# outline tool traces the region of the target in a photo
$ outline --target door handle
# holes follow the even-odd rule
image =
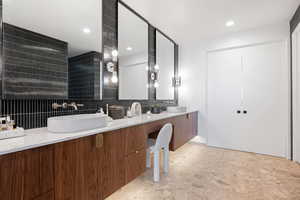
[[[99,134],[97,135],[96,136],[96,148],[98,148],[98,149],[102,147],[103,147],[103,142],[104,144],[103,139],[103,134]]]
[[[243,113],[246,114],[247,114],[247,110],[244,110]]]
[[[237,110],[237,114],[241,114],[241,111],[239,110]]]

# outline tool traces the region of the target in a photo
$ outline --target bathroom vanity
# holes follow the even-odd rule
[[[26,130],[27,135],[23,138],[18,138],[0,141],[0,193],[1,199],[10,200],[22,199],[27,200],[84,200],[82,199],[95,200],[104,199],[143,173],[146,168],[146,159],[147,137],[155,135],[165,123],[172,123],[173,127],[173,135],[170,146],[170,150],[174,151],[183,145],[197,135],[197,121],[198,112],[175,113],[164,113],[157,115],[143,115],[139,117],[128,119],[115,120],[106,127],[93,130],[67,134],[55,134],[48,132],[46,128]]]

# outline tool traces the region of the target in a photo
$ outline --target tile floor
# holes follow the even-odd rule
[[[174,153],[171,153],[170,160],[170,171],[168,176],[162,174],[160,183],[154,183],[152,180],[152,169],[148,170],[142,175],[106,199],[109,200],[300,200],[300,165],[282,158],[254,154],[208,147],[204,145],[193,143],[188,143]]]

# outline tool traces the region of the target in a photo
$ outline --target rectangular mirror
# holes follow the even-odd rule
[[[3,98],[29,98],[50,99],[59,98],[63,99],[72,98],[99,99],[101,87],[100,75],[102,42],[102,8],[101,1],[97,0],[87,0],[83,1],[79,0],[49,0],[45,1],[37,0],[3,0],[3,63],[4,69],[3,80],[4,85]]]
[[[160,31],[156,30],[156,67],[158,72],[156,73],[158,74],[157,79],[158,84],[156,88],[156,99],[159,100],[173,100],[175,95],[175,90],[173,86],[173,79],[175,76],[175,44],[161,33]]]
[[[119,63],[119,99],[124,100],[148,100],[148,24],[141,18],[130,10],[123,4],[119,2],[118,5],[118,41]]]

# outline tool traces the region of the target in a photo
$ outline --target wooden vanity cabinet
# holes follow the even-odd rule
[[[0,199],[11,200],[102,200],[142,174],[146,169],[146,160],[147,138],[152,133],[157,133],[165,123],[172,123],[174,128],[170,148],[173,152],[197,135],[198,112],[188,114],[135,126],[91,136],[86,137],[43,147],[0,156]]]
[[[173,125],[173,134],[170,146],[170,150],[174,151],[176,150],[185,144],[198,134],[198,112],[193,112],[195,113],[191,113],[184,115],[183,115],[170,119],[170,123],[174,124]]]
[[[141,126],[137,126],[126,128],[121,130],[122,133],[125,134],[125,142],[126,140],[125,147],[125,177],[126,183],[128,183],[136,178],[146,171],[146,156],[147,140],[147,136],[144,125],[139,125]]]
[[[53,192],[54,186],[54,155],[52,146],[47,146],[45,147],[39,148],[1,156],[0,157],[0,198],[7,200],[54,200]]]
[[[75,140],[55,144],[55,200],[86,200],[84,199],[93,200],[99,200],[103,199],[102,177],[103,153],[103,146],[101,146],[101,141],[96,141],[99,140],[97,135],[82,138]]]
[[[24,183],[24,156],[22,156],[22,153],[14,153],[12,154],[4,155],[0,157],[0,197],[7,200],[19,200],[23,199]]]
[[[108,197],[110,195],[125,185],[125,134],[124,134],[119,130],[115,130],[117,131],[106,132],[108,133],[103,133],[104,152],[103,169],[103,185],[102,185],[104,192],[104,198]]]

